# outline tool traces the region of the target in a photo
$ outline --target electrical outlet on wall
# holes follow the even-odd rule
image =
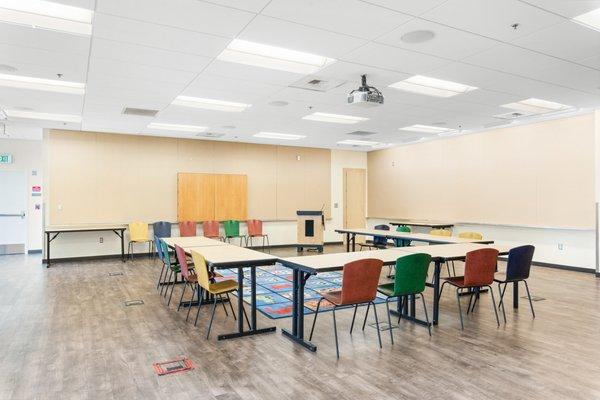
[[[101,243],[102,245],[103,241],[103,237],[100,237],[99,239],[99,243]]]
[[[558,243],[558,250],[562,250],[560,251],[564,250],[564,244],[562,243]]]

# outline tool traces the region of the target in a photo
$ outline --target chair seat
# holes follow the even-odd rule
[[[444,280],[454,286],[461,288],[471,288],[484,286],[489,284],[487,283],[476,284],[474,285],[466,285],[464,282],[464,276],[454,276],[456,277],[452,277],[444,278]],[[490,284],[493,282],[488,283]]]
[[[387,283],[389,284],[385,284],[379,285],[377,291],[389,297],[394,296],[394,288],[395,284],[393,283]]]
[[[320,293],[323,298],[331,303],[335,305],[342,305],[341,296],[342,298],[342,291],[340,290],[336,290],[334,291],[324,292]]]
[[[255,234],[251,235],[246,235],[249,237],[265,237],[269,235],[266,234]]]
[[[151,241],[153,240],[145,238],[147,239],[130,239],[130,242],[136,243],[140,243],[153,242]]]
[[[506,278],[506,274],[502,273],[498,273],[494,279],[495,282],[502,283],[516,282],[524,280],[525,279],[518,278],[512,279],[508,279]]]
[[[214,283],[211,283],[208,289],[209,292],[213,294],[218,294],[233,291],[237,289],[238,284],[236,281],[232,280],[225,280],[223,281],[218,282]]]

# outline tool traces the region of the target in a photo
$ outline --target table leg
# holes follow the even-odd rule
[[[356,234],[352,234],[352,252],[355,252],[356,250]]]
[[[121,243],[121,250],[122,262],[125,263],[126,261],[125,256],[124,239],[124,230],[122,230],[121,233],[120,237]]]
[[[350,233],[346,233],[346,252],[350,252]]]
[[[50,233],[48,232],[46,232],[46,239],[47,243],[46,248],[46,267],[49,268],[51,263],[50,254],[50,244],[51,242],[50,237]]]
[[[439,321],[439,312],[440,290],[440,281],[441,265],[441,261],[437,260],[439,261],[435,261],[434,278],[434,291],[433,314],[433,325],[437,325]]]
[[[251,330],[255,330],[257,329],[256,298],[256,269],[251,267],[251,316],[250,320],[251,324]],[[238,304],[242,304],[241,300]],[[244,319],[240,316],[240,320]],[[239,316],[239,311],[238,314]]]
[[[292,321],[292,329],[291,333],[288,329],[282,329],[282,334],[289,339],[303,346],[308,350],[315,352],[317,348],[314,344],[304,339],[304,294],[303,294],[306,281],[310,275],[294,268],[293,271],[293,298]]]
[[[519,292],[518,281],[515,281],[513,284],[513,307],[514,309],[518,309],[519,305]]]

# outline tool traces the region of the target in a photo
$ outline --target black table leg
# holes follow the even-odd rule
[[[49,268],[51,263],[50,258],[50,241],[51,243],[50,237],[50,233],[48,232],[46,232],[46,239],[47,243],[46,248],[46,267]]]
[[[356,234],[352,234],[352,251],[355,252],[356,250]]]
[[[303,272],[297,269],[293,269],[293,298],[292,323],[292,329],[291,333],[288,329],[282,329],[282,334],[289,339],[301,345],[311,351],[315,352],[317,348],[314,344],[304,339],[304,289],[306,281],[310,275]]]
[[[120,237],[121,243],[121,250],[122,262],[125,263],[126,261],[125,257],[124,240],[124,230],[122,230],[121,233]]]
[[[346,252],[350,252],[350,233],[346,233]]]
[[[514,309],[518,309],[519,305],[519,292],[518,281],[515,281],[513,284],[513,307]]]
[[[257,317],[256,310],[257,312],[256,305],[256,269],[251,267],[251,316],[250,320],[251,324],[251,330],[256,330],[257,326],[256,317]],[[241,300],[238,304],[242,304]],[[239,320],[242,320],[241,315]]]
[[[439,261],[435,261],[434,278],[434,291],[433,314],[433,325],[437,325],[439,321],[439,312],[440,290],[440,281],[441,265],[441,261],[437,260]]]

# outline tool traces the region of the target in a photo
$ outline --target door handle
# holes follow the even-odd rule
[[[0,213],[0,217],[21,217],[21,219],[24,219],[25,217],[25,211],[20,212],[22,213],[9,214],[5,213]]]

